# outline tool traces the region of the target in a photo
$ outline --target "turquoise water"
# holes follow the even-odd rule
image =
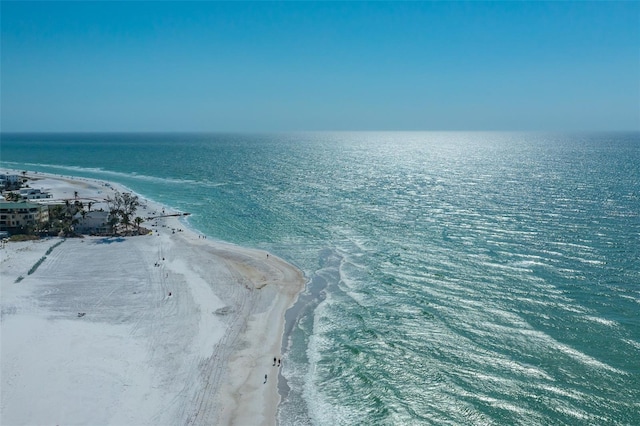
[[[640,134],[634,133],[566,135],[503,133],[304,133],[261,135],[2,135],[1,166],[118,181],[143,195],[192,214],[189,224],[211,237],[273,251],[303,269],[309,279],[308,289],[288,316],[290,329],[283,371],[285,397],[279,409],[280,424],[348,425],[355,424],[406,425],[439,424],[640,424]]]

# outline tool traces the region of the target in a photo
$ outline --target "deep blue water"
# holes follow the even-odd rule
[[[1,135],[1,166],[117,181],[150,198],[191,213],[190,225],[213,238],[271,250],[305,270],[309,287],[294,311],[283,371],[289,391],[279,409],[280,424],[395,424],[399,425],[426,424],[640,424],[640,135],[636,133],[562,135],[523,133],[342,133],[170,135],[89,134],[85,135]]]

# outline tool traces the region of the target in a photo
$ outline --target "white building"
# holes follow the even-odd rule
[[[0,174],[0,188],[14,188],[19,186],[22,181],[21,177],[18,175]]]
[[[22,198],[31,200],[38,199],[45,199],[53,197],[50,193],[45,192],[40,189],[28,188],[23,188],[19,190],[19,193]]]
[[[44,206],[37,204],[22,202],[18,203],[17,202],[0,202],[0,231],[18,232],[23,231],[29,227],[35,227],[40,224],[47,222],[49,217],[48,213],[48,209]]]
[[[93,211],[85,213],[84,218],[81,213],[77,213],[73,218],[79,221],[74,227],[74,231],[81,234],[110,234],[113,229],[108,223],[109,217],[109,212],[103,211]]]

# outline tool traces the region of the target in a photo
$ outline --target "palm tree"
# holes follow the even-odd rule
[[[63,211],[62,206],[58,205],[50,207],[49,214],[49,228],[53,230],[61,228],[61,219],[63,216]]]
[[[8,201],[18,201],[22,198],[21,197],[18,193],[12,192],[10,192],[5,195],[5,200]]]
[[[114,235],[116,234],[116,227],[119,221],[118,217],[116,213],[111,213],[108,220],[108,223],[112,230]]]
[[[78,223],[73,217],[77,210],[77,205],[71,204],[69,200],[65,200],[65,205],[62,207],[60,219],[61,230],[65,236],[72,235],[74,222]]]
[[[130,216],[125,214],[122,214],[122,211],[121,213],[121,223],[125,225],[125,228],[128,232],[128,228],[131,223],[130,220]]]
[[[140,232],[140,224],[145,220],[138,216],[134,219],[134,221],[137,225],[137,229],[138,235]]]

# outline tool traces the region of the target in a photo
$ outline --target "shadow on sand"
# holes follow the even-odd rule
[[[96,241],[96,244],[107,244],[124,242],[125,240],[125,238],[119,237],[104,237],[106,238],[102,238]]]

